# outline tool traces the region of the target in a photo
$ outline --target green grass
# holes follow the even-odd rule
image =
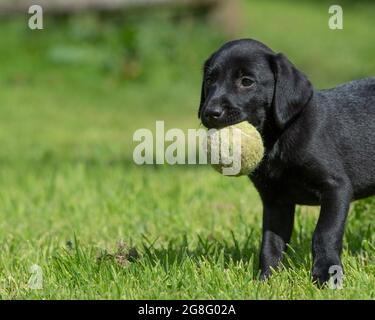
[[[310,243],[318,213],[318,208],[299,207],[291,247],[283,270],[264,283],[257,282],[258,253],[261,231],[261,205],[257,193],[246,178],[228,179],[203,166],[136,166],[132,160],[132,133],[139,128],[154,128],[156,120],[165,120],[167,127],[194,128],[198,126],[196,111],[199,100],[201,62],[227,38],[210,25],[183,16],[178,23],[166,18],[167,12],[141,18],[130,17],[127,21],[102,21],[94,16],[74,17],[66,21],[46,20],[46,29],[41,32],[28,31],[22,18],[1,21],[0,129],[0,297],[4,299],[134,299],[180,298],[299,299],[375,299],[375,236],[373,230],[374,199],[359,202],[352,208],[345,235],[343,258],[346,274],[344,290],[317,289],[310,281],[311,254]],[[240,36],[254,37],[287,54],[319,88],[375,74],[375,44],[367,39],[372,39],[374,4],[344,6],[344,31],[332,31],[327,28],[328,5],[323,2],[251,1],[242,3],[243,21]],[[43,290],[32,290],[27,285],[32,264],[38,264],[43,270]]]

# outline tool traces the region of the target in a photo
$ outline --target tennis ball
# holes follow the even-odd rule
[[[213,129],[209,130],[207,136],[207,153],[209,162],[215,170],[225,175],[237,176],[248,175],[253,171],[254,171],[261,161],[264,154],[264,148],[261,136],[257,129],[246,121],[217,130]]]

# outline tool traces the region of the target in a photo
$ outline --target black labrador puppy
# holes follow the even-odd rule
[[[260,258],[261,279],[267,278],[271,273],[271,268],[277,269],[292,233],[295,208],[296,204],[307,205],[321,205],[320,214],[314,234],[312,246],[313,258],[312,277],[317,283],[322,284],[329,280],[329,266],[343,267],[340,260],[345,222],[351,201],[375,194],[375,78],[354,81],[326,90],[315,90],[307,77],[294,66],[283,54],[277,54],[263,44],[254,40],[247,39],[229,42],[216,51],[205,63],[199,117],[204,125],[209,128],[219,128],[246,120],[257,128],[262,136],[266,151],[264,158],[259,166],[250,176],[261,197],[263,204],[263,235]]]

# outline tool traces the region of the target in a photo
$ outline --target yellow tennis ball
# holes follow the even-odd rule
[[[246,121],[217,130],[213,129],[208,131],[207,140],[207,153],[209,162],[215,170],[225,175],[236,176],[248,175],[255,170],[263,158],[264,152],[263,142],[260,134],[256,128]]]

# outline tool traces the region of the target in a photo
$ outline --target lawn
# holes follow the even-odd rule
[[[200,90],[201,65],[205,58],[229,37],[214,26],[185,15],[170,18],[171,12],[148,12],[138,16],[110,19],[87,14],[68,18],[46,18],[44,31],[29,31],[24,17],[1,19],[0,31],[0,298],[5,299],[282,299],[375,299],[375,237],[373,219],[375,200],[365,200],[352,205],[345,235],[343,261],[346,270],[344,288],[340,290],[319,289],[310,282],[311,255],[310,244],[319,208],[298,207],[295,229],[284,269],[262,284],[257,279],[262,214],[259,197],[247,178],[227,178],[204,166],[138,166],[133,163],[133,132],[139,128],[155,128],[155,120],[164,120],[167,127],[196,128],[200,125],[196,116]],[[283,51],[320,88],[375,74],[375,42],[368,40],[373,38],[375,4],[344,4],[344,30],[334,31],[328,29],[328,4],[323,1],[272,1],[247,1],[240,4],[243,14],[239,36],[259,39],[277,51]],[[43,278],[43,289],[32,289],[27,285],[35,264],[41,267]]]

